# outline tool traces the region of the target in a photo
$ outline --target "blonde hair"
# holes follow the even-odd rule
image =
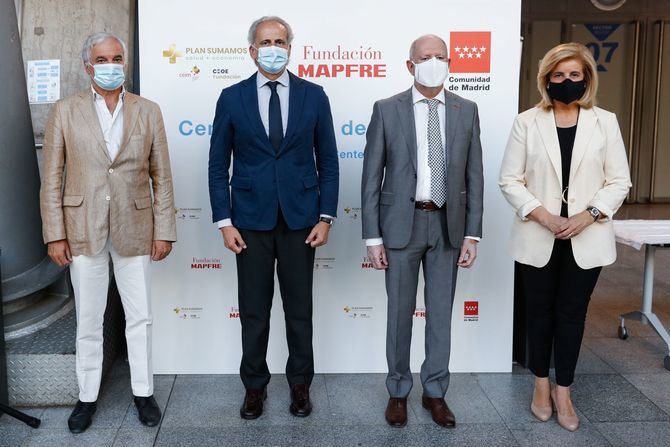
[[[549,50],[544,56],[540,62],[537,77],[537,86],[541,96],[541,100],[536,106],[548,111],[553,107],[553,103],[547,89],[550,79],[551,74],[558,64],[567,60],[575,60],[581,63],[585,82],[586,80],[586,89],[583,95],[577,102],[580,107],[589,109],[595,105],[598,83],[597,65],[590,51],[583,44],[572,42],[559,45]]]

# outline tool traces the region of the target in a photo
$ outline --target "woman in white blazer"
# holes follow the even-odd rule
[[[598,83],[596,63],[586,46],[576,43],[566,43],[549,50],[540,63],[537,80],[542,99],[538,105],[516,117],[506,149],[500,172],[499,185],[506,199],[516,212],[511,234],[510,253],[518,263],[527,304],[529,353],[529,367],[536,377],[531,410],[538,419],[545,421],[552,417],[552,401],[560,425],[571,432],[580,425],[569,395],[581,344],[588,304],[602,266],[612,264],[617,259],[612,217],[624,201],[631,185],[624,143],[614,114],[594,106]],[[554,352],[556,386],[552,388],[548,378],[552,347]]]

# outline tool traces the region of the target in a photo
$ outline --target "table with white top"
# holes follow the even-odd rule
[[[632,319],[651,326],[667,345],[668,353],[664,359],[664,367],[670,371],[670,336],[658,317],[652,312],[654,272],[655,253],[658,248],[670,248],[670,220],[618,220],[613,222],[617,242],[627,245],[639,250],[644,246],[645,252],[642,309],[621,315],[618,335],[623,341],[629,337],[625,325],[625,319]]]

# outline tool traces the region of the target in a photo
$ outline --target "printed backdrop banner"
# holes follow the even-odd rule
[[[383,272],[372,270],[361,235],[360,181],[365,145],[365,134],[374,102],[410,88],[413,80],[406,66],[410,43],[420,35],[435,33],[448,43],[452,65],[446,88],[478,103],[481,122],[485,180],[484,234],[475,268],[459,272],[452,324],[452,372],[500,372],[512,370],[513,263],[505,251],[512,215],[496,184],[504,148],[517,107],[520,52],[520,0],[420,0],[393,7],[386,1],[341,0],[337,2],[317,2],[302,0],[280,3],[263,0],[240,4],[213,0],[139,0],[139,26],[141,94],[159,104],[163,112],[173,169],[178,239],[168,260],[153,265],[154,363],[156,373],[238,373],[241,352],[235,257],[224,248],[222,238],[211,218],[207,181],[208,152],[216,101],[221,90],[252,75],[256,70],[248,52],[247,27],[262,15],[277,14],[289,22],[295,33],[288,70],[299,76],[323,86],[330,99],[338,145],[341,177],[338,215],[327,245],[317,250],[314,271],[314,341],[315,365],[318,372],[385,372],[386,299]],[[281,298],[276,284],[267,362],[272,372],[284,372],[287,355]],[[418,371],[424,355],[425,310],[420,282],[413,328],[412,369]]]

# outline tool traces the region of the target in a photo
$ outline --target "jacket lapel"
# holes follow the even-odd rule
[[[570,184],[572,184],[575,174],[587,150],[598,120],[595,112],[591,109],[586,109],[582,108],[580,111],[572,154],[569,179]]]
[[[285,149],[292,136],[295,132],[297,125],[300,121],[304,101],[305,89],[303,82],[297,77],[290,73],[289,74],[289,107],[287,129],[279,150],[280,153]]]
[[[459,118],[461,108],[459,103],[455,99],[449,92],[445,90],[445,95],[446,135],[445,139],[446,143],[445,153],[446,166],[448,170],[450,164],[450,160],[453,156],[453,152],[452,148],[454,139],[457,132],[456,126]]]
[[[79,94],[79,100],[77,106],[84,120],[88,125],[90,131],[98,142],[99,149],[103,152],[105,157],[111,162],[112,161],[109,155],[104,139],[94,102],[94,97],[92,91],[89,89]]]
[[[536,121],[540,135],[550,159],[559,182],[562,186],[562,178],[561,157],[560,146],[553,111],[540,110],[536,117]]]
[[[416,173],[417,170],[417,150],[416,135],[413,105],[412,98],[412,93],[411,88],[399,97],[396,105],[399,116],[400,124],[403,130],[402,134],[405,140],[409,153],[411,161]]]
[[[259,111],[258,102],[258,95],[256,81],[256,73],[247,79],[241,90],[242,99],[242,103],[250,123],[253,129],[253,134],[257,135],[262,144],[269,153],[274,154],[275,152],[270,142],[262,122]]]
[[[135,95],[127,92],[124,97],[123,108],[123,135],[116,159],[118,159],[121,153],[125,148],[137,124],[140,108]]]

